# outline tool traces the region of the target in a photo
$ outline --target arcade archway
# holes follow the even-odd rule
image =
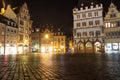
[[[96,53],[101,52],[101,43],[99,42],[95,42],[94,47],[94,52]]]
[[[86,53],[93,53],[93,49],[92,42],[87,42],[85,46],[86,50]]]
[[[84,47],[84,43],[82,42],[81,41],[78,45],[78,53],[84,53],[85,49]]]

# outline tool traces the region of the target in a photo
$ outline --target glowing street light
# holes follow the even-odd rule
[[[47,35],[46,33],[45,38],[49,38],[48,33]]]

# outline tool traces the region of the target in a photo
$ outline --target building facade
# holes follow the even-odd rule
[[[107,13],[104,18],[104,30],[105,34],[104,32],[105,38],[105,52],[108,53],[120,52],[120,13],[117,9],[117,7],[112,3],[111,3]]]
[[[17,52],[17,38],[18,34],[17,31],[18,33],[17,23],[17,19],[16,15],[13,10],[12,11],[11,5],[7,5],[7,7],[5,11],[1,16],[0,14],[1,18],[0,16],[1,21],[0,19],[1,23],[0,21],[1,25],[0,28],[1,26],[0,30],[1,30],[0,34],[1,32],[0,36],[1,40],[0,39],[1,44],[0,47],[1,45],[0,49],[1,47],[0,52],[2,54],[16,54]]]
[[[29,11],[26,3],[25,3],[21,6],[16,8],[12,8],[11,5],[8,4],[7,6],[4,1],[4,0],[3,1],[3,8],[2,6],[0,14],[4,16],[5,18],[6,16],[5,26],[5,30],[7,30],[3,32],[2,35],[4,34],[8,36],[3,40],[8,41],[4,43],[6,44],[10,44],[7,46],[11,46],[9,45],[13,46],[13,44],[16,48],[13,49],[15,50],[9,49],[10,50],[11,50],[10,54],[11,53],[20,53],[18,54],[24,53],[28,53],[30,49],[31,43],[31,32],[32,20],[31,22]],[[15,51],[17,52],[11,52],[14,51]],[[9,40],[13,39],[12,40],[12,41]],[[5,53],[5,50],[4,51]]]
[[[59,53],[62,54],[60,53],[65,53],[66,51],[66,35],[58,28],[59,29],[52,28],[54,27],[50,25],[46,25],[48,26],[44,26],[43,28],[38,28],[34,29],[34,32],[32,32],[32,47],[33,49],[31,50],[34,50],[39,53],[44,53],[42,54],[47,53],[55,54]]]
[[[62,33],[59,27],[58,30],[55,32],[54,32],[53,45],[54,43],[53,47],[54,45],[53,49],[54,48],[53,52],[54,50],[54,53],[66,53],[66,36],[63,31]]]
[[[53,53],[54,48],[53,44],[54,46],[53,42],[54,38],[54,33],[51,31],[52,30],[47,28],[43,30],[40,34],[41,37],[40,38],[41,43],[40,44],[41,48],[40,46],[40,52],[43,53]]]
[[[17,38],[18,34],[17,31],[18,33],[17,22],[14,22],[14,21],[10,19],[6,19],[6,23],[4,29],[4,33],[3,37],[5,37],[3,39],[4,43],[3,44],[5,49],[4,50],[4,54],[16,54],[17,52]]]
[[[31,30],[32,25],[32,21],[30,17],[29,10],[26,3],[24,3],[20,8],[18,15],[17,14],[18,20],[18,45],[17,43],[18,47],[18,52],[19,54],[24,53],[28,53],[30,51],[31,41],[31,32],[32,28]]]
[[[74,8],[73,11],[73,31],[74,47],[74,52],[77,53],[96,53],[101,51],[102,50],[103,42],[104,41],[103,38],[103,13],[102,15],[103,11],[103,7],[102,4],[98,5],[93,5],[93,3],[91,3],[91,6],[83,7],[83,4],[80,6],[82,6],[79,10],[79,8]]]
[[[40,50],[40,28],[36,28],[32,30],[31,38],[32,40],[32,47],[31,52],[38,52],[39,54]]]
[[[3,19],[3,17],[4,16],[0,15],[0,54],[3,54],[4,53],[3,49],[4,51],[4,43],[3,45],[4,41],[4,33],[5,23]]]

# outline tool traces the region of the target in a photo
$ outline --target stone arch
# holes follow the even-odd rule
[[[85,47],[84,42],[80,41],[78,44],[78,53],[84,53],[85,51]]]
[[[94,43],[94,52],[96,53],[101,52],[102,46],[101,42],[98,40],[97,39]]]
[[[86,53],[93,53],[93,43],[91,41],[87,41],[85,45]]]

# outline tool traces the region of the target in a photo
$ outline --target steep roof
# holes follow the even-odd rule
[[[13,10],[12,11],[11,5],[8,5],[6,9],[4,14],[2,15],[4,16],[11,19],[16,20],[17,18],[17,16]]]

